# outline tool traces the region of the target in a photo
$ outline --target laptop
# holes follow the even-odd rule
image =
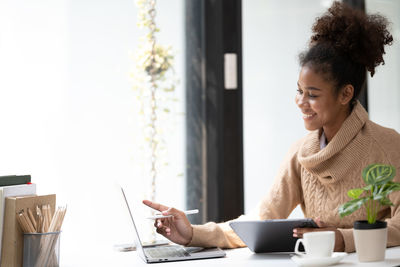
[[[297,238],[293,238],[293,228],[318,228],[317,224],[311,219],[277,219],[269,220],[247,221],[234,221],[229,223],[231,227],[240,238],[248,247],[252,251],[256,253],[278,253],[289,254],[294,252],[294,249]],[[302,246],[300,250],[304,251]]]
[[[178,245],[157,245],[149,247],[145,247],[142,243],[129,205],[123,188],[121,186],[121,191],[123,196],[131,218],[134,229],[134,240],[137,252],[140,257],[147,263],[148,263],[179,261],[187,260],[202,259],[223,257],[227,254],[219,248],[212,248],[190,247],[186,247]]]

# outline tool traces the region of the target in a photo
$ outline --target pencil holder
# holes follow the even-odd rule
[[[40,233],[24,233],[24,238],[23,261],[23,267],[54,267],[59,266],[60,236],[60,231],[56,232]]]

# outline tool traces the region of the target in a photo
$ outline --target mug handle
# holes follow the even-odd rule
[[[299,247],[300,243],[303,243],[303,247],[304,245],[303,239],[299,239],[296,241],[295,248],[295,252],[294,250],[295,254],[302,256],[304,256],[307,254],[304,252],[299,251]]]

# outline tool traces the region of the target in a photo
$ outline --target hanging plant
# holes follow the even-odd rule
[[[171,104],[177,101],[173,93],[178,83],[173,67],[174,57],[171,46],[164,46],[158,43],[155,35],[160,31],[156,24],[156,0],[137,0],[136,5],[138,8],[138,27],[145,30],[145,35],[140,38],[140,43],[134,54],[135,67],[132,76],[134,83],[133,87],[137,94],[137,99],[140,104],[140,109],[139,113],[142,118],[145,156],[147,163],[145,164],[146,172],[151,181],[151,185],[150,200],[155,201],[157,192],[156,183],[161,168],[167,164],[166,155],[166,145],[164,135],[168,130],[168,120],[171,115]]]

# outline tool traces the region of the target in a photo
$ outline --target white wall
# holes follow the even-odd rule
[[[376,68],[376,74],[368,79],[368,92],[369,114],[371,119],[377,123],[390,128],[394,128],[396,131],[400,132],[400,54],[400,1],[394,0],[367,0],[366,3],[367,12],[372,13],[379,13],[388,18],[391,23],[391,32],[394,38],[393,45],[386,48],[386,55],[384,55],[385,65],[382,65]]]
[[[250,212],[268,191],[280,165],[291,144],[305,135],[306,131],[303,125],[302,115],[294,101],[296,93],[299,68],[298,54],[306,49],[311,33],[311,27],[316,16],[321,15],[330,5],[332,1],[297,1],[260,0],[256,1],[243,1],[243,69],[244,83],[243,87],[244,109],[244,135],[245,211]],[[291,217],[303,217],[301,210],[297,208]]]
[[[56,193],[58,205],[67,204],[68,208],[62,233],[61,254],[63,266],[91,266],[86,262],[77,262],[76,256],[94,247],[112,248],[114,244],[132,242],[132,227],[126,216],[127,212],[114,184],[121,183],[128,186],[131,201],[137,203],[151,190],[136,160],[141,156],[137,148],[138,120],[135,96],[129,74],[134,64],[130,55],[137,46],[139,36],[145,34],[136,29],[136,8],[132,0],[109,1],[105,0],[24,0],[16,1],[0,1],[0,122],[0,175],[15,174],[31,174],[40,194]],[[181,113],[175,119],[176,128],[171,136],[170,162],[172,169],[159,179],[159,200],[168,204],[184,208],[184,176],[177,176],[184,170],[184,117]],[[175,67],[178,77],[182,78],[183,66],[183,2],[179,0],[169,1],[158,1],[158,21],[161,31],[157,39],[163,43],[173,45],[177,55]],[[175,108],[177,112],[183,112],[184,100],[182,87],[178,86],[176,96],[181,99]],[[151,227],[152,222],[143,220],[139,223]],[[144,208],[136,206],[140,214],[144,215]]]

